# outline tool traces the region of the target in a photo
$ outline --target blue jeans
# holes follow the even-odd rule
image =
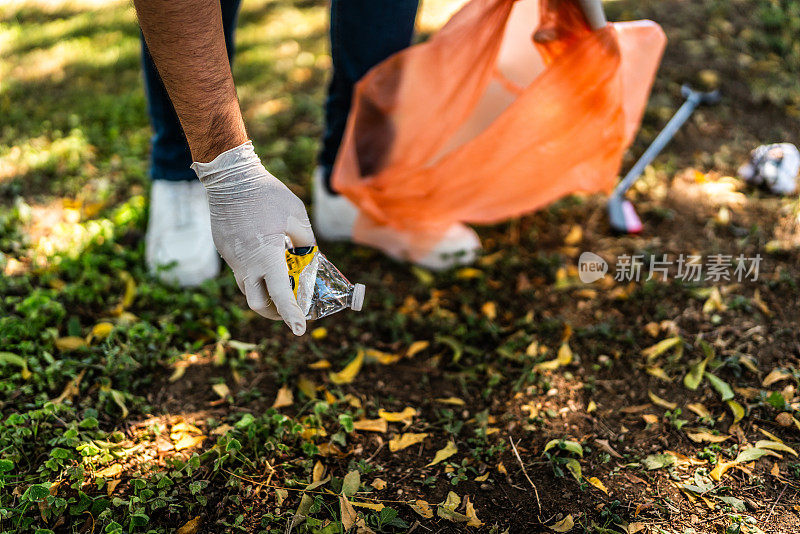
[[[419,0],[331,0],[331,17],[330,32],[333,72],[325,105],[325,127],[319,159],[327,182],[341,143],[351,103],[354,84],[371,68],[392,54],[410,46]],[[153,130],[150,175],[151,179],[176,180],[193,180],[197,177],[190,167],[192,160],[190,150],[176,114],[143,39],[142,40],[142,55],[148,110]],[[240,0],[221,0],[223,24],[229,60],[233,62],[234,48],[234,35]]]

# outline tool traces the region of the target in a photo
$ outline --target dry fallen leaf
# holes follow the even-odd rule
[[[702,418],[712,418],[712,416],[708,409],[701,403],[691,403],[686,405],[687,409],[688,409],[697,415]]]
[[[779,369],[774,369],[763,379],[762,384],[763,387],[768,387],[780,381],[792,379],[793,375],[786,371]]]
[[[316,384],[305,376],[301,376],[298,380],[297,386],[299,391],[303,393],[308,399],[312,399],[316,398]]]
[[[203,435],[198,435],[182,434],[179,440],[175,443],[175,450],[179,451],[184,449],[193,448],[201,444],[207,437]]]
[[[365,354],[364,351],[359,349],[355,358],[343,368],[340,372],[334,373],[333,372],[329,374],[329,378],[334,384],[341,385],[351,383],[355,378],[359,372],[362,366]]]
[[[663,408],[670,410],[674,410],[678,407],[676,403],[670,402],[664,399],[659,397],[650,391],[648,391],[648,395],[652,403]]]
[[[391,365],[397,362],[402,358],[402,354],[394,354],[380,351],[373,349],[367,349],[365,352],[365,356],[375,360],[379,363],[383,365]]]
[[[426,349],[430,345],[430,341],[416,341],[411,344],[406,352],[406,357],[412,357],[418,353]]]
[[[64,352],[74,351],[87,346],[86,340],[84,338],[75,336],[68,336],[66,337],[62,337],[55,340],[55,344],[59,351]]]
[[[462,399],[455,397],[449,397],[447,398],[441,398],[433,399],[437,402],[444,404],[463,406],[466,404]]]
[[[478,519],[473,505],[468,496],[466,496],[464,500],[465,506],[465,514],[469,520],[467,523],[467,526],[475,528],[479,528],[483,525],[482,521]]]
[[[378,415],[380,418],[385,420],[389,422],[400,422],[411,419],[419,413],[414,408],[410,407],[406,407],[402,412],[388,412],[382,409],[379,410]]]
[[[315,464],[312,470],[312,482],[318,482],[324,478],[325,471],[325,467],[319,459]]]
[[[351,506],[365,508],[380,512],[386,506],[381,503],[354,502],[351,502]]]
[[[177,530],[177,534],[195,534],[197,533],[202,522],[200,514],[187,522],[179,528]]]
[[[448,441],[445,447],[436,452],[433,460],[424,467],[429,467],[437,464],[452,456],[458,452],[458,449],[453,441]]]
[[[580,225],[573,225],[564,240],[564,244],[569,246],[573,246],[578,245],[582,241],[583,237],[583,233],[582,229]]]
[[[490,320],[494,320],[497,315],[496,304],[490,301],[483,304],[481,308],[482,313],[486,318]]]
[[[100,478],[113,478],[117,476],[122,473],[122,466],[115,463],[105,468],[95,472],[95,477]]]
[[[326,328],[324,327],[318,327],[314,329],[310,332],[312,339],[316,340],[320,340],[325,338],[327,336],[328,332]]]
[[[687,436],[693,441],[699,443],[705,442],[716,443],[720,443],[725,441],[731,438],[731,436],[723,435],[715,435],[705,430],[701,430],[696,432],[687,431]]]
[[[659,421],[659,417],[655,415],[651,414],[642,414],[642,419],[648,424],[657,424]]]
[[[387,484],[386,481],[380,478],[376,478],[370,485],[374,488],[379,491],[381,491],[386,488]]]
[[[371,420],[363,419],[358,421],[354,421],[353,424],[354,430],[359,431],[368,431],[384,433],[388,431],[388,424],[386,420],[380,418]]]
[[[434,515],[432,510],[428,502],[423,500],[416,500],[414,504],[409,505],[415,512],[421,516],[426,519],[431,519]]]
[[[596,477],[592,477],[586,480],[593,486],[597,488],[603,492],[603,493],[608,494],[608,491],[604,484]]]
[[[562,533],[570,531],[574,527],[574,523],[573,516],[570,514],[560,521],[553,525],[546,527],[556,532]]]
[[[357,515],[351,504],[345,496],[340,494],[339,496],[340,510],[340,520],[346,533],[348,531],[356,524]]]
[[[423,441],[429,434],[425,433],[403,433],[402,435],[396,436],[389,441],[389,447],[391,452],[395,452],[406,448]]]
[[[331,367],[331,363],[326,359],[322,359],[308,365],[309,368],[319,370],[323,369],[327,369]]]
[[[114,327],[113,323],[107,322],[100,322],[95,325],[92,329],[89,338],[91,340],[103,340],[109,336]]]
[[[650,362],[667,351],[680,344],[682,340],[678,335],[661,341],[649,347],[642,350],[642,354],[648,362]]]
[[[224,383],[219,383],[212,386],[213,391],[222,399],[227,398],[230,394],[230,390],[228,386]]]
[[[280,388],[278,392],[275,400],[271,408],[277,409],[293,405],[294,400],[293,397],[293,393],[289,387],[284,385],[284,386]]]

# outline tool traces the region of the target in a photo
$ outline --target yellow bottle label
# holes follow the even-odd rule
[[[287,249],[285,253],[286,257],[286,261],[288,268],[290,283],[293,293],[296,299],[299,283],[299,278],[304,269],[312,262],[318,249],[317,245],[308,247],[298,247],[291,249]]]

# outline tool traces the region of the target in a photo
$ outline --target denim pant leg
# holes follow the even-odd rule
[[[178,181],[183,180],[193,180],[198,177],[190,167],[192,159],[188,144],[178,118],[144,40],[142,37],[142,57],[146,95],[150,119],[153,130],[150,172],[151,179],[158,179]],[[221,0],[221,6],[225,39],[229,60],[232,64],[234,52],[234,35],[240,0]]]
[[[331,16],[330,31],[333,72],[325,108],[325,129],[319,163],[322,167],[329,187],[329,179],[343,135],[351,105],[354,84],[371,68],[393,54],[411,45],[419,0],[331,0]]]

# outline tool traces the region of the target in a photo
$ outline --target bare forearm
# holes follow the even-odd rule
[[[220,5],[218,0],[134,0],[141,28],[149,49],[182,125],[195,161],[208,162],[224,151],[244,143],[247,138],[228,61],[224,38]]]

